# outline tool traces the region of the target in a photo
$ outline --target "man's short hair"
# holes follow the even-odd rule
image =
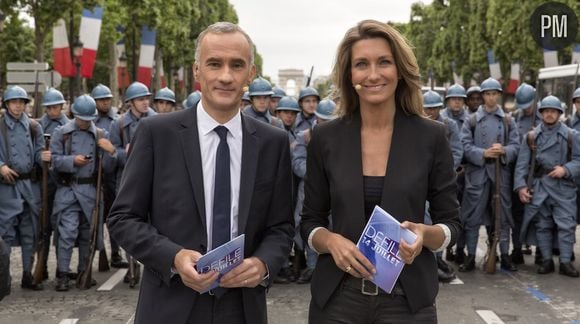
[[[239,32],[245,37],[248,42],[250,49],[250,64],[254,64],[255,51],[253,42],[247,33],[241,28],[237,25],[229,22],[218,22],[209,26],[203,31],[199,35],[196,40],[195,49],[195,61],[198,62],[200,61],[200,55],[201,50],[200,46],[204,37],[209,33],[218,34],[225,34]]]

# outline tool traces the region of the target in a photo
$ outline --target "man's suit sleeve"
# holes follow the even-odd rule
[[[119,192],[113,205],[107,222],[109,230],[113,238],[131,255],[151,269],[161,279],[168,285],[171,278],[171,269],[175,255],[182,247],[161,234],[148,221],[153,189],[154,161],[155,149],[149,121],[145,119],[140,124],[133,139],[131,151],[121,181]]]
[[[265,263],[270,273],[270,279],[277,273],[289,255],[292,244],[292,239],[294,235],[294,223],[292,211],[292,194],[291,177],[292,173],[291,169],[289,145],[287,135],[281,133],[280,140],[273,144],[281,147],[277,162],[276,180],[275,181],[274,190],[267,214],[267,218],[268,222],[265,227],[265,231],[253,255]]]

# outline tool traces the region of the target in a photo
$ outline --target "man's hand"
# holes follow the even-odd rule
[[[91,160],[90,159],[86,159],[84,155],[76,155],[73,162],[74,166],[81,167],[86,165],[90,163]]]
[[[561,166],[555,166],[552,171],[548,174],[549,177],[556,178],[562,178],[566,176],[567,174],[567,172],[565,168]]]
[[[113,145],[109,140],[105,138],[102,138],[98,140],[97,145],[103,150],[107,152],[111,155],[114,155],[115,151],[115,147]]]
[[[183,249],[178,252],[174,258],[174,267],[176,271],[180,276],[183,283],[187,286],[198,292],[206,291],[217,279],[220,273],[211,271],[204,274],[199,274],[195,268],[195,266],[202,255],[196,251]]]
[[[501,144],[499,143],[494,143],[492,146],[484,151],[484,157],[487,158],[497,158],[500,156],[505,154],[505,150]]]
[[[532,196],[529,191],[527,187],[524,187],[518,190],[518,195],[521,202],[525,204],[530,203],[531,201]]]
[[[47,163],[51,162],[51,151],[49,150],[43,150],[41,153],[41,158],[43,162],[47,162]]]
[[[16,172],[6,165],[2,165],[2,167],[0,167],[0,174],[5,180],[6,181],[10,183],[14,183],[19,176]]]
[[[223,276],[220,281],[220,286],[226,288],[250,287],[251,288],[255,287],[261,283],[267,272],[266,265],[261,260],[256,257],[251,257],[243,260],[242,263]]]

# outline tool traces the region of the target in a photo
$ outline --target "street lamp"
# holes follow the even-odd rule
[[[77,38],[73,44],[73,53],[76,69],[76,96],[80,96],[81,94],[81,70],[80,72],[81,64],[81,59],[83,52],[83,48],[84,44]]]
[[[119,83],[119,87],[121,90],[121,97],[124,97],[125,81],[126,77],[127,61],[128,59],[124,50],[119,58],[119,62],[120,74],[121,79]],[[122,98],[123,102],[124,98]]]

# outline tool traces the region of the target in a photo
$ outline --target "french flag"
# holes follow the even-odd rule
[[[544,59],[544,66],[547,67],[551,67],[558,66],[558,58],[557,51],[547,50],[545,48],[543,53]]]
[[[577,44],[572,47],[572,58],[571,63],[574,64],[579,64],[580,62],[580,44]]]
[[[490,76],[498,81],[502,79],[500,63],[495,61],[495,58],[494,53],[492,49],[487,50],[487,56],[489,67],[490,72]]]
[[[121,61],[120,59],[123,54],[125,54],[125,60],[126,58],[126,54],[125,41],[123,37],[116,43],[117,67],[117,74],[118,86],[120,89],[124,89],[129,86],[130,80],[128,71],[127,66],[127,62],[124,62],[125,67],[121,65]],[[124,34],[125,28],[119,25],[116,29],[119,33]]]
[[[162,57],[160,52],[159,56],[159,60],[160,64],[159,69],[159,75],[161,86],[161,88],[165,88],[167,85],[167,83],[164,71],[163,62]]]
[[[97,5],[93,10],[83,9],[80,27],[80,40],[83,44],[83,53],[81,61],[81,75],[85,78],[91,78],[96,60],[103,14],[103,8]]]
[[[147,26],[143,26],[141,32],[141,41],[139,61],[139,66],[136,80],[144,84],[148,87],[151,87],[151,82],[154,63],[154,57],[156,38],[156,31],[151,29]]]
[[[518,63],[512,63],[511,65],[510,78],[506,92],[510,94],[515,94],[516,91],[520,81],[520,64]]]
[[[54,70],[60,73],[62,77],[75,77],[75,69],[72,63],[71,54],[66,31],[66,27],[64,19],[59,19],[53,29],[53,61]]]

